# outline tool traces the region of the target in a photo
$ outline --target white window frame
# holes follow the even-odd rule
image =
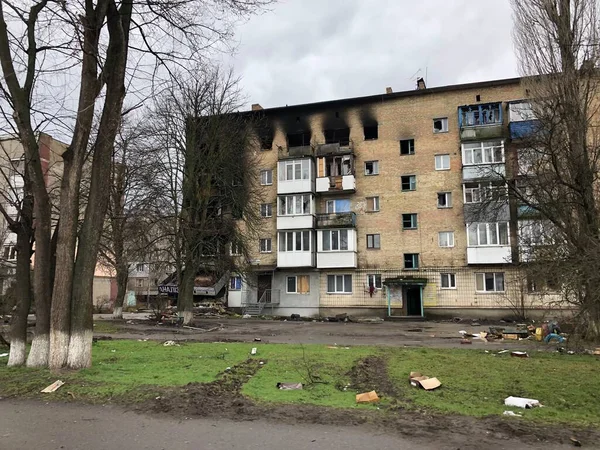
[[[373,196],[369,197],[366,197],[367,207],[367,212],[379,212],[380,210],[380,197],[378,196]],[[371,200],[373,204],[373,209],[369,209],[369,201]]]
[[[310,294],[310,276],[308,275],[293,275],[291,276],[287,276],[286,279],[286,294],[306,295]],[[308,279],[308,291],[304,292],[298,292],[298,278],[300,277],[304,277]],[[289,279],[293,279],[292,278],[294,279],[294,291],[290,291],[289,288]]]
[[[404,192],[411,192],[416,191],[417,179],[416,175],[403,175],[399,178],[401,178],[401,191]],[[403,186],[403,178],[405,178],[406,177],[410,178],[409,179],[409,189],[404,189]]]
[[[233,242],[230,245],[230,255],[233,256],[240,256],[242,255],[241,246],[239,243]]]
[[[418,229],[418,214],[416,213],[405,213],[401,215],[402,225],[402,229],[405,230],[413,230]],[[410,220],[411,224],[410,227],[406,227],[404,222],[405,216],[410,216]]]
[[[451,208],[453,207],[452,200],[452,192],[447,191],[449,192],[438,192],[437,195],[437,207],[440,209],[446,209]],[[440,196],[444,196],[445,200],[445,205],[441,205],[440,202]]]
[[[262,218],[271,218],[272,216],[272,204],[270,203],[262,203],[260,209],[260,213]]]
[[[407,156],[414,155],[416,150],[415,138],[409,138],[407,139],[401,139],[399,142],[399,148],[400,156]],[[409,149],[408,153],[402,153],[402,142],[408,142]]]
[[[138,273],[142,273],[146,271],[145,263],[136,263],[136,272]]]
[[[229,290],[232,291],[240,291],[242,288],[242,277],[240,276],[231,276],[229,282]],[[238,283],[237,282],[239,279],[239,287],[237,287]]]
[[[440,289],[447,290],[455,290],[456,288],[456,274],[454,273],[440,273]],[[447,286],[444,286],[444,281],[445,279],[447,283]]]
[[[272,238],[260,238],[259,243],[259,249],[260,253],[272,253]]]
[[[418,270],[420,266],[420,260],[419,253],[405,253],[404,255],[403,253],[403,258],[404,270]],[[406,267],[406,255],[412,255],[412,259],[413,265],[414,266],[415,258],[416,255],[416,263],[417,261],[416,267],[411,267]]]
[[[379,175],[379,160],[372,160],[368,161],[365,161],[364,166],[364,170],[365,176],[374,176]],[[370,173],[367,172],[367,164],[372,164],[372,172]]]
[[[504,140],[500,140],[496,141],[485,141],[470,143],[464,143],[461,145],[462,149],[462,158],[463,166],[470,166],[496,164],[500,164],[505,163],[505,157]],[[498,158],[496,151],[499,150],[502,158]]]
[[[505,283],[505,272],[476,272],[475,275],[475,288],[476,292],[481,293],[501,293],[505,292],[506,288]],[[494,289],[489,291],[486,286],[486,279],[488,275],[492,275],[493,279]],[[496,290],[498,281],[497,280],[501,277],[502,279],[502,290]],[[481,279],[483,290],[478,289],[478,279]]]
[[[497,222],[485,223],[481,222],[479,223],[471,223],[467,224],[467,239],[468,247],[505,247],[510,246],[510,228],[508,222]],[[506,226],[506,238],[505,243],[501,243],[501,225]],[[473,243],[471,230],[472,226],[476,228],[477,243]],[[489,243],[493,241],[494,234],[495,232],[496,243]],[[482,237],[485,236],[485,242],[482,244]]]
[[[327,274],[327,284],[326,288],[328,294],[342,294],[351,295],[353,290],[352,281],[352,274]],[[332,291],[329,289],[331,277],[335,277],[333,279],[334,290]],[[349,290],[346,290],[348,282],[350,283]]]
[[[450,170],[450,154],[438,154],[434,156],[435,162],[435,170],[437,171],[441,171]]]
[[[311,242],[312,238],[310,230],[299,230],[295,231],[279,231],[278,236],[279,240],[278,245],[278,252],[295,253],[301,253],[310,252],[312,248],[312,244]],[[287,249],[288,235],[292,235],[292,250]],[[300,235],[300,244],[301,249],[299,250],[296,249],[297,239],[298,241],[298,235]],[[305,243],[308,242],[308,248],[305,248]],[[306,232],[308,235],[308,239],[305,239]],[[282,243],[282,236],[284,236],[284,240]]]
[[[367,234],[366,237],[366,248],[370,250],[377,250],[381,249],[381,235],[378,233],[374,233],[372,234]],[[369,242],[371,239],[371,246],[369,246]]]
[[[372,284],[376,290],[381,290],[383,287],[381,274],[367,274],[366,277],[366,287],[370,287],[372,282]]]
[[[271,169],[264,169],[260,171],[261,185],[264,186],[269,186],[273,184],[273,170]]]
[[[326,252],[331,252],[350,251],[350,241],[351,231],[347,229],[330,229],[326,230],[322,230],[321,235],[321,251]],[[342,248],[342,234],[345,234],[345,238],[346,248]],[[328,239],[329,244],[328,245],[329,249],[325,249],[326,235],[330,237]],[[336,249],[334,247],[334,236],[337,243]]]
[[[503,198],[507,197],[508,189],[505,183],[485,182],[480,183],[474,182],[468,182],[463,184],[463,202],[466,204],[475,204],[480,203],[484,200],[493,200],[502,201]],[[468,201],[467,194],[471,195],[471,201]],[[467,185],[476,185],[476,187],[467,187]],[[496,195],[495,191],[499,191]],[[476,198],[475,202],[472,198]],[[503,190],[504,194],[501,196]]]
[[[434,118],[432,123],[433,127],[433,133],[436,134],[446,133],[449,131],[448,124],[448,117],[440,117],[438,118]],[[437,121],[441,121],[442,127],[440,130],[436,130],[435,123]]]
[[[8,245],[4,245],[3,255],[2,255],[5,260],[8,261],[15,261],[17,258],[16,245],[12,244],[6,244]]]
[[[452,231],[442,231],[438,233],[438,243],[440,248],[453,248],[455,244],[454,237],[454,232]],[[446,240],[448,244],[449,245],[442,245],[442,236],[446,236]]]
[[[312,214],[313,204],[312,194],[297,194],[291,195],[279,196],[277,200],[278,209],[277,210],[278,216],[291,216],[308,215]],[[306,200],[308,198],[308,211],[305,210]],[[297,210],[299,206],[301,210]]]
[[[278,180],[281,182],[305,180],[310,180],[311,176],[312,166],[309,159],[297,159],[295,160],[289,160],[279,161],[278,166]],[[287,168],[291,166],[291,177],[288,177]]]

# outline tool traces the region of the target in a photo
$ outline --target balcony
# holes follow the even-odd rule
[[[321,268],[325,269],[332,268],[357,268],[357,235],[355,229],[339,228],[337,229],[323,229],[317,231],[317,268]],[[350,213],[342,213],[341,215]]]
[[[481,246],[483,247],[467,247],[467,264],[507,264],[512,262],[511,246],[491,246],[487,247]]]
[[[503,136],[502,102],[462,106],[458,108],[458,118],[461,137],[461,140],[483,140],[497,138]]]
[[[317,214],[316,227],[321,229],[326,228],[356,228],[356,214],[353,212],[342,212],[340,213],[327,213]]]
[[[317,268],[322,269],[345,268],[357,268],[357,251],[340,251],[338,252],[317,252]]]
[[[354,174],[343,175],[324,177],[320,177],[316,179],[316,192],[321,193],[346,193],[355,192],[356,188],[356,180]]]
[[[491,200],[478,203],[467,203],[463,205],[463,211],[465,223],[482,222],[506,222],[510,220],[510,207],[509,209],[508,198],[505,202]]]
[[[509,128],[510,138],[513,140],[521,140],[529,137],[535,134],[539,131],[540,124],[538,120],[535,119],[533,120],[514,122],[509,123]]]
[[[315,253],[312,251],[306,251],[284,252],[278,251],[277,256],[277,268],[315,267]]]
[[[315,191],[314,168],[313,159],[307,158],[302,159],[290,159],[279,161],[278,166],[278,171],[277,194],[311,193]]]
[[[343,139],[336,142],[317,145],[316,152],[316,156],[320,157],[329,156],[340,155],[353,154],[353,142],[348,139]]]
[[[506,173],[505,164],[503,163],[493,163],[491,164],[481,164],[477,165],[463,166],[463,182],[475,180],[501,180],[505,178]]]
[[[287,147],[278,146],[278,159],[281,160],[298,158],[309,157],[313,157],[313,149],[311,145],[301,145],[303,146]]]
[[[315,227],[315,219],[314,215],[310,214],[305,214],[301,215],[285,215],[277,217],[277,229],[280,230],[311,229]]]

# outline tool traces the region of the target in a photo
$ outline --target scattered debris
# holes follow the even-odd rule
[[[284,383],[278,382],[276,385],[277,388],[281,390],[301,390],[304,388],[303,387],[302,383]]]
[[[54,392],[58,389],[63,385],[65,384],[62,380],[58,380],[53,383],[42,390],[41,389],[41,393],[50,393]]]
[[[508,352],[510,350],[504,349],[500,351],[499,350],[498,354],[503,354]]]
[[[544,338],[544,342],[549,343],[553,341],[555,341],[562,344],[566,339],[562,336],[558,334],[554,333],[550,333]]]
[[[463,338],[461,341],[461,344],[472,344],[472,341],[471,340],[467,338]]]
[[[2,353],[1,355],[0,353],[0,357],[5,357],[9,356],[9,353]]]
[[[72,397],[74,399],[76,399],[76,397],[74,393],[69,391],[68,390],[67,395],[68,395]]]
[[[525,358],[529,358],[529,356],[527,352],[517,351],[513,351],[512,353],[511,351],[511,356],[514,357]]]
[[[513,412],[514,411],[506,410],[508,411],[504,411],[503,414],[505,416],[522,417],[522,414]]]
[[[372,403],[379,402],[380,400],[379,396],[377,395],[376,391],[372,391],[368,392],[359,394],[356,395],[356,402],[359,403]]]
[[[163,343],[163,346],[167,347],[168,346],[180,346],[176,342],[172,340],[168,340]]]
[[[298,314],[291,314],[290,319],[290,320],[295,321],[299,321],[301,320],[301,316]]]
[[[251,315],[247,314],[245,314],[241,317],[244,319],[250,319],[251,317]]]
[[[578,439],[574,437],[570,437],[570,440],[572,444],[576,447],[581,447],[582,445],[582,444]]]
[[[257,348],[255,347],[251,349],[251,355],[256,355],[257,351]]]
[[[510,406],[517,407],[525,409],[532,409],[530,408],[541,406],[539,400],[516,397],[510,396],[505,399],[504,403],[506,406]]]
[[[261,342],[261,338],[257,338],[259,337],[255,338],[254,337],[254,342]]]
[[[594,355],[600,355],[600,347],[598,348],[596,348],[593,352]]]
[[[409,380],[411,385],[415,387],[421,387],[426,390],[432,390],[437,388],[441,386],[441,382],[436,378],[430,378],[421,374],[420,372],[410,372]]]

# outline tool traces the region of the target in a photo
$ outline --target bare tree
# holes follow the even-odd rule
[[[110,178],[113,144],[120,124],[126,88],[141,77],[147,77],[149,66],[140,61],[152,57],[155,66],[150,68],[151,82],[166,69],[196,58],[207,48],[230,37],[234,19],[250,14],[267,4],[272,0],[186,0],[178,2],[135,2],[131,0],[104,0],[70,3],[51,0],[39,0],[30,4],[2,0],[0,4],[0,64],[4,77],[2,86],[4,115],[14,125],[25,151],[26,167],[34,200],[35,230],[35,263],[33,288],[36,304],[36,332],[27,363],[31,366],[40,366],[81,368],[91,365],[92,319],[92,287],[100,237],[110,194],[103,184]],[[51,208],[36,143],[35,130],[47,124],[58,127],[72,135],[69,147],[63,156],[64,166],[60,195],[60,222],[58,228],[55,265],[53,261]],[[65,103],[51,101],[54,93],[64,98],[64,93],[48,92],[56,75],[68,77],[79,88],[77,106],[65,115]],[[78,232],[81,176],[82,167],[90,149],[92,156],[89,196],[82,222]],[[96,110],[100,117],[98,127],[91,133]]]
[[[526,215],[527,221],[520,221],[520,250],[522,262],[534,262],[537,272],[553,278],[560,288],[563,301],[578,309],[579,332],[588,339],[600,339],[600,212],[598,185],[600,150],[598,129],[599,85],[600,27],[597,0],[512,0],[515,22],[514,37],[525,89],[530,99],[531,110],[526,112],[537,119],[518,145],[514,177],[507,181],[511,197]],[[531,227],[533,223],[536,228],[533,232],[524,232],[523,226]]]
[[[218,69],[199,68],[186,78],[182,77],[174,82],[159,99],[153,112],[153,134],[157,139],[155,148],[162,148],[159,158],[171,166],[162,182],[165,190],[157,208],[164,208],[164,224],[173,243],[175,263],[179,287],[178,310],[187,325],[192,319],[194,281],[199,272],[212,273],[217,279],[233,271],[243,272],[256,240],[256,229],[260,219],[259,211],[258,176],[255,153],[245,150],[255,145],[257,118],[251,113],[237,113],[241,100],[238,81],[231,72],[225,73]]]

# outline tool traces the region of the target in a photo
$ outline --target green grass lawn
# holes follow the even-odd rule
[[[94,345],[94,367],[86,370],[53,374],[48,371],[6,367],[6,358],[0,364],[0,396],[18,396],[63,399],[75,398],[84,401],[126,400],[133,401],[155,395],[162,387],[184,385],[190,382],[209,382],[217,379],[226,368],[240,363],[250,357],[266,361],[265,365],[243,386],[242,393],[258,402],[309,404],[343,408],[356,408],[354,388],[342,389],[350,381],[348,373],[357,360],[373,354],[382,357],[388,361],[388,374],[396,389],[396,399],[384,399],[383,405],[399,405],[407,408],[475,416],[500,415],[507,409],[523,413],[524,420],[600,427],[600,361],[598,357],[535,352],[528,359],[512,358],[507,354],[495,355],[478,350],[446,349],[411,349],[360,347],[332,349],[322,345],[245,344],[241,343],[186,343],[173,347],[164,347],[161,343],[133,341],[101,341]],[[436,391],[426,391],[409,386],[408,377],[409,371],[419,371],[429,376],[435,376],[443,383]],[[531,410],[504,407],[503,399],[511,395],[539,399],[546,406]],[[276,388],[276,382],[308,382],[309,374],[321,381],[301,391],[283,391]],[[53,394],[38,394],[41,389],[57,379],[68,383]],[[249,356],[251,347],[259,348],[256,356]],[[377,408],[375,405],[361,405],[361,409]]]

